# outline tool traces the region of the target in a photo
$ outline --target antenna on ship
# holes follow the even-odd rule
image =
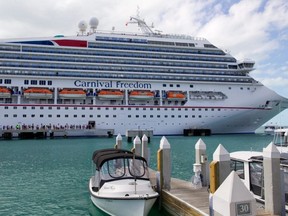
[[[143,18],[142,20],[139,14],[140,14],[139,6],[137,6],[137,13],[136,17],[132,16],[130,17],[130,21],[126,23],[126,25],[131,24],[138,24],[138,25],[143,33],[148,35],[152,35],[155,34],[152,30],[151,28],[154,28],[153,22],[152,25],[149,27],[144,20]]]
[[[82,35],[84,35],[84,33],[85,33],[87,28],[87,24],[86,21],[80,21],[78,25],[78,27]]]
[[[99,23],[99,21],[96,17],[92,17],[89,22],[90,27],[92,31],[92,33],[95,33]]]

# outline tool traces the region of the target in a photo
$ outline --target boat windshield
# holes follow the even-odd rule
[[[138,178],[145,179],[149,179],[147,163],[143,160],[139,159],[124,158],[120,158],[118,159],[114,159],[106,161],[102,166],[100,170],[100,179],[105,181],[114,180],[121,178],[134,178],[132,179]]]

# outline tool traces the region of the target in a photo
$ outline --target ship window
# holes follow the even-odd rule
[[[128,108],[128,110],[131,110],[131,108]]]
[[[181,118],[183,116],[179,115],[178,114],[178,118]]]
[[[48,81],[48,83],[47,81],[48,85],[52,85],[52,81]]]
[[[77,110],[77,107],[74,107],[74,110]]]
[[[35,116],[35,114],[32,114],[31,117],[34,118]]]
[[[122,108],[121,106],[120,110],[124,110],[123,106]]]
[[[173,84],[168,85],[171,87],[173,87]]]
[[[150,110],[153,110],[153,108],[150,108]]]
[[[131,115],[128,115],[128,118],[131,118]]]
[[[153,118],[153,115],[150,115],[150,118]]]
[[[82,110],[85,110],[85,107],[82,107]]]
[[[93,115],[89,115],[89,118],[93,118]]]
[[[166,84],[163,84],[163,87],[166,87]]]
[[[17,109],[18,108],[14,106],[13,109]]]
[[[40,80],[39,83],[39,85],[46,85],[46,81],[44,80]]]
[[[185,115],[185,118],[188,118],[188,115]]]
[[[68,110],[70,108],[66,107],[65,106],[65,110]]]
[[[0,79],[0,83],[1,85],[3,81],[1,80],[3,79]]]
[[[192,115],[192,118],[195,118],[195,115]]]
[[[26,118],[28,116],[25,114],[23,114],[23,118]]]
[[[173,118],[176,116],[172,115],[170,116]]]
[[[164,115],[165,118],[169,117],[167,116],[169,115]]]
[[[45,107],[40,107],[41,110],[45,109],[43,108]]]
[[[40,118],[43,118],[44,117],[43,114],[40,114]]]
[[[180,84],[177,84],[176,87],[180,87]]]
[[[77,118],[77,115],[76,114],[72,117]]]
[[[24,85],[28,85],[29,84],[29,80],[24,80]]]
[[[13,117],[17,117],[17,114],[14,114]]]
[[[68,118],[70,116],[66,114],[65,117],[66,118]]]
[[[52,115],[50,114],[47,116],[50,118],[52,118]]]
[[[60,110],[60,107],[57,107],[57,110]]]
[[[101,118],[101,115],[97,115],[97,118]]]
[[[114,107],[113,110],[117,110],[118,109]]]
[[[174,108],[171,108],[171,110],[174,110]]]
[[[106,118],[109,118],[109,115],[105,115]]]
[[[5,109],[8,109],[7,105],[6,107],[5,105]]]
[[[205,111],[208,111],[207,107],[206,109],[205,107]]]
[[[113,118],[116,118],[116,115],[113,115]]]
[[[161,108],[157,108],[158,112],[160,109]]]
[[[53,109],[51,108],[53,107],[48,107],[49,110]]]
[[[57,118],[60,118],[60,116],[61,115],[57,114]]]
[[[32,80],[29,82],[33,85],[37,85],[37,80]]]
[[[244,162],[239,161],[231,160],[230,167],[231,167],[231,171],[235,171],[241,179],[244,179],[245,178],[244,173]]]
[[[146,118],[146,115],[143,115],[143,118]]]
[[[193,88],[195,86],[191,85],[190,84],[190,88]]]
[[[107,107],[104,109],[109,110],[109,108]]]
[[[136,118],[139,118],[139,115],[136,115]]]
[[[143,108],[143,110],[146,110],[146,108]]]
[[[82,118],[85,118],[85,115],[82,115]]]
[[[27,109],[27,107],[23,107],[23,109]]]
[[[4,82],[6,84],[11,84],[11,79],[5,79]]]
[[[98,106],[97,110],[101,110],[100,106],[99,108]]]
[[[160,115],[157,115],[157,118],[160,118]]]
[[[199,108],[198,111],[201,111],[201,108]]]
[[[31,107],[32,110],[36,109],[34,108],[36,107]]]
[[[167,108],[164,108],[165,111],[167,111]]]
[[[8,117],[8,114],[5,114],[4,117]]]
[[[136,108],[136,110],[139,110],[139,108]]]

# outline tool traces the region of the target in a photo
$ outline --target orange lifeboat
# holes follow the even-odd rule
[[[24,91],[24,97],[28,99],[52,99],[53,97],[53,92],[50,90],[46,88],[29,88],[25,90]]]
[[[129,93],[129,98],[132,100],[150,100],[154,98],[154,93],[148,90],[134,90]]]
[[[0,87],[0,98],[11,98],[11,90],[5,87]]]
[[[170,100],[178,100],[182,101],[180,100],[185,100],[186,98],[185,94],[183,92],[175,91],[168,91],[167,94],[167,99]]]
[[[124,97],[124,93],[122,91],[118,90],[100,90],[98,93],[98,98],[101,100],[122,100]]]
[[[86,97],[86,92],[82,89],[64,89],[59,91],[59,98],[62,99],[85,99]]]

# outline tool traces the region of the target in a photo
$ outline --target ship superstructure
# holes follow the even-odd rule
[[[212,133],[250,133],[287,107],[287,100],[277,94],[249,76],[249,72],[254,69],[254,61],[250,60],[237,61],[234,57],[213,45],[205,39],[192,37],[184,35],[167,35],[153,32],[140,17],[132,17],[130,22],[135,22],[146,29],[144,34],[108,32],[103,32],[96,30],[98,22],[95,18],[90,21],[92,31],[86,33],[86,23],[79,23],[80,33],[72,38],[59,35],[49,38],[43,38],[4,40],[0,40],[0,116],[2,128],[13,127],[17,125],[39,127],[90,127],[114,129],[115,134],[124,134],[126,129],[152,129],[155,134],[182,134],[184,129],[191,128],[210,129]]]

